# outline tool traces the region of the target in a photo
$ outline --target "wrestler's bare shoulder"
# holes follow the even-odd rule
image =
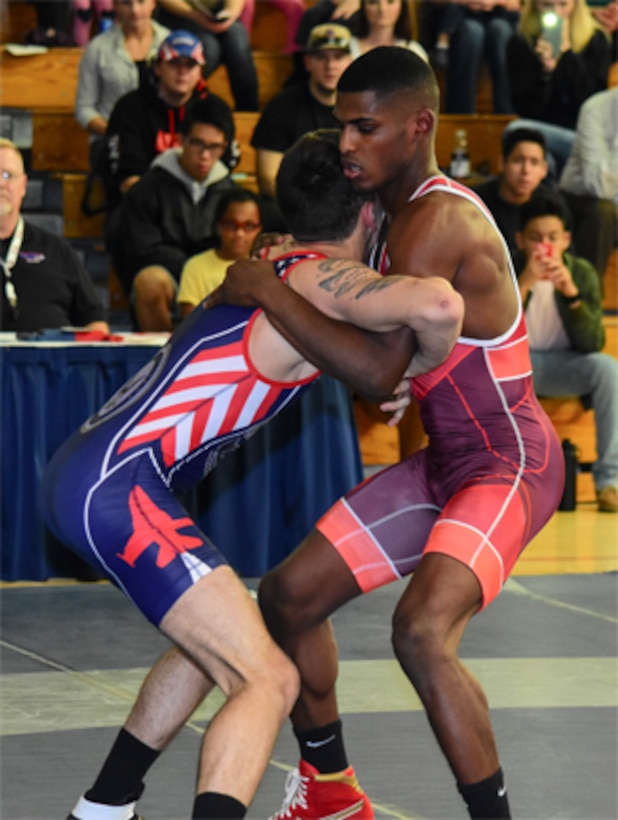
[[[504,253],[499,235],[482,210],[472,202],[462,197],[436,191],[404,205],[393,217],[388,236],[388,246],[392,256],[395,248],[404,253],[427,254],[432,259],[435,253],[446,260],[450,258],[457,266],[470,253],[487,253],[497,261]]]
[[[393,216],[392,227],[396,228],[400,226],[402,230],[413,225],[416,230],[445,231],[449,233],[460,230],[465,234],[487,224],[487,220],[478,206],[468,199],[442,191],[434,191],[407,203]]]

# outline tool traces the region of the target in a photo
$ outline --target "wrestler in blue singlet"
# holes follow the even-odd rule
[[[265,378],[252,363],[248,351],[249,338],[259,310],[226,306],[205,310],[203,304],[195,308],[157,355],[60,447],[48,466],[43,481],[43,502],[48,526],[64,544],[103,571],[109,579],[120,587],[156,626],[186,588],[226,560],[186,513],[177,496],[188,491],[213,469],[225,451],[239,447],[256,429],[284,408],[318,377],[318,373],[302,382],[282,383]],[[300,260],[324,258],[317,253],[289,253],[275,263],[277,274],[283,279]]]

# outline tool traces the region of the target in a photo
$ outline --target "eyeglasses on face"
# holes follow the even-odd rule
[[[206,143],[202,140],[196,137],[190,137],[187,141],[191,149],[200,153],[208,153],[214,157],[221,157],[227,148],[227,143]]]
[[[234,220],[227,220],[220,223],[221,230],[234,231],[241,230],[246,233],[257,231],[261,229],[261,225],[250,221],[242,222]]]
[[[21,178],[24,174],[20,172],[18,173],[13,172],[6,170],[2,170],[0,173],[0,178],[4,181],[12,181],[16,179]]]

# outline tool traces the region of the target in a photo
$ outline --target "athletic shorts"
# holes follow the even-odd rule
[[[71,438],[52,459],[45,474],[43,494],[47,522],[53,532],[64,544],[101,571],[126,594],[156,627],[170,608],[193,584],[219,566],[228,562],[197,526],[175,495],[165,485],[153,460],[145,454],[128,460],[102,477],[87,467],[88,446],[78,448],[71,454],[72,445],[80,436]]]
[[[482,607],[486,606],[497,596],[522,550],[553,513],[557,505],[556,492],[538,473],[522,477],[506,463],[502,465],[482,454],[470,456],[439,476],[428,467],[428,450],[422,450],[402,462],[384,470],[364,482],[341,499],[321,518],[316,527],[335,547],[354,575],[362,591],[366,592],[413,573],[424,555],[433,552],[451,556],[470,568],[477,578],[482,590]],[[562,487],[560,476],[556,476],[558,488]]]

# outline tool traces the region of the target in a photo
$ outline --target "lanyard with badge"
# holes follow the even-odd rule
[[[12,280],[12,269],[16,264],[23,241],[24,229],[24,221],[21,215],[17,223],[5,260],[0,259],[0,267],[2,268],[5,279],[4,288],[7,300],[13,312],[15,318],[17,318],[18,298],[14,283]]]

